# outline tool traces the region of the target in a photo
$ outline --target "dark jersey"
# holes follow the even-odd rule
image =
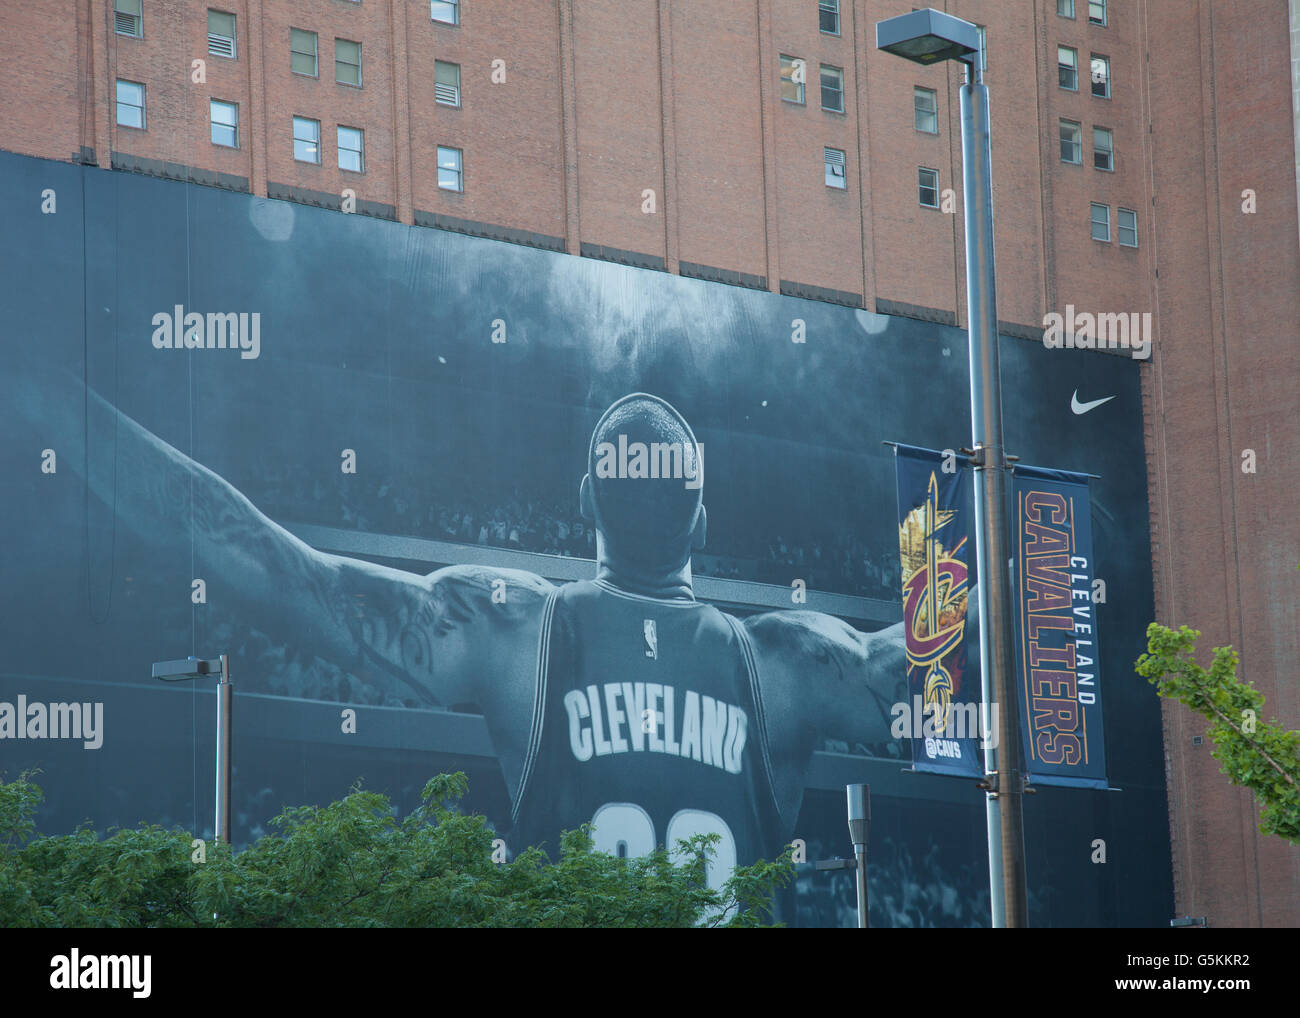
[[[739,621],[706,604],[690,600],[663,600],[632,594],[599,580],[569,583],[548,595],[539,643],[537,687],[531,734],[515,808],[512,849],[540,844],[556,858],[560,832],[591,821],[597,848],[619,855],[640,856],[701,832],[721,835],[709,883],[718,887],[735,866],[774,856],[782,847],[783,828],[774,794],[757,670],[749,639]]]

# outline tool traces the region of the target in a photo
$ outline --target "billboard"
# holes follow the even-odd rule
[[[910,748],[890,733],[891,706],[907,699],[892,440],[940,450],[962,446],[970,433],[964,333],[942,326],[222,191],[0,153],[6,367],[0,375],[5,534],[0,562],[0,702],[100,704],[100,746],[47,736],[0,741],[0,771],[40,767],[47,794],[40,830],[158,821],[211,837],[212,689],[151,682],[152,661],[229,653],[236,692],[234,841],[246,844],[284,806],[339,798],[358,778],[408,809],[431,774],[456,768],[470,775],[469,807],[488,814],[512,855],[534,843],[555,851],[560,830],[593,821],[601,848],[631,855],[696,832],[719,832],[723,847],[710,878],[797,841],[811,861],[847,853],[843,784],[873,785],[873,925],[987,925],[984,796],[969,782],[903,772]],[[1130,672],[1152,611],[1137,363],[1007,340],[1003,355],[1008,445],[1025,458],[1094,473],[1095,569],[1114,593],[1100,614],[1108,676]],[[1026,804],[1032,921],[1041,925],[1163,924],[1172,905],[1158,706],[1143,683],[1107,690],[1110,779],[1123,793],[1046,789]],[[805,868],[781,910],[792,925],[838,925],[852,913],[851,878]],[[1114,395],[1106,415],[1077,419],[1069,409],[1072,390]],[[1111,843],[1111,864],[1089,861],[1096,837]]]

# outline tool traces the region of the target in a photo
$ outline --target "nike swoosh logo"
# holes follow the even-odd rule
[[[1082,415],[1102,405],[1117,397],[1111,396],[1102,398],[1084,403],[1080,403],[1078,399],[1077,388],[1072,395],[1071,408],[1075,415]]]

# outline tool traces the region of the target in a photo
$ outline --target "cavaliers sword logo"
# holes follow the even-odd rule
[[[965,536],[950,550],[934,535],[952,521],[956,511],[938,509],[937,479],[931,472],[925,505],[912,510],[900,528],[900,548],[903,571],[904,628],[910,681],[914,669],[924,669],[923,709],[934,716],[936,733],[946,729],[956,685],[951,671],[943,659],[961,644],[966,620],[968,574],[966,565],[956,557],[965,543]]]

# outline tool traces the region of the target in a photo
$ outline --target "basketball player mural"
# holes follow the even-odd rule
[[[162,523],[193,499],[192,537],[202,558],[255,607],[259,629],[310,644],[317,656],[356,671],[358,658],[367,662],[366,677],[400,686],[435,705],[475,704],[482,711],[513,806],[510,850],[541,844],[554,856],[561,831],[592,821],[597,848],[640,855],[700,832],[721,835],[709,883],[719,885],[736,865],[775,855],[794,836],[810,755],[829,738],[852,744],[888,741],[892,704],[906,700],[906,666],[902,624],[867,635],[832,616],[808,610],[777,611],[738,619],[693,598],[691,554],[705,545],[707,527],[700,448],[685,418],[661,398],[635,392],[612,403],[594,429],[579,493],[581,512],[596,528],[596,578],[557,586],[527,571],[455,564],[424,576],[313,549],[268,518],[228,482],[167,444],[85,388],[65,378],[64,404],[87,408],[91,433],[116,434],[116,471],[91,471],[91,487],[140,536],[159,541]],[[688,477],[619,476],[599,459],[619,443],[680,449]],[[24,416],[77,447],[82,426],[17,385],[9,390]]]

